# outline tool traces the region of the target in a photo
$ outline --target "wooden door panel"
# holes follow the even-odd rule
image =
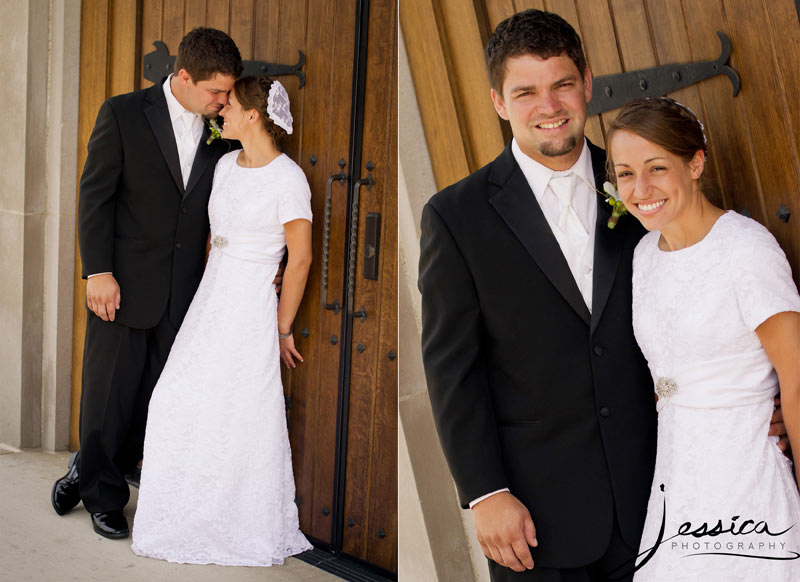
[[[397,245],[398,227],[396,181],[397,173],[397,133],[392,131],[387,136],[387,172],[396,178],[392,181],[391,196],[385,196],[383,203],[384,238],[381,254],[381,317],[377,363],[377,388],[375,421],[376,435],[373,456],[375,464],[370,476],[369,490],[379,492],[371,496],[368,532],[375,532],[383,528],[388,536],[381,542],[372,537],[367,546],[366,561],[380,565],[393,572],[397,572],[398,531],[397,480],[395,476],[397,467],[398,377],[398,262]],[[397,128],[397,93],[395,89],[389,107],[390,117],[388,128]],[[393,56],[392,88],[397,87],[397,58]]]
[[[764,209],[765,223],[792,261],[796,280],[798,276],[798,260],[800,256],[800,240],[797,223],[782,223],[775,214],[783,203],[791,210],[793,217],[800,215],[800,201],[797,196],[798,178],[797,144],[793,142],[786,119],[788,110],[797,110],[797,95],[787,95],[780,82],[772,37],[780,31],[770,31],[766,35],[762,27],[754,27],[753,22],[770,23],[766,8],[762,3],[756,4],[743,1],[725,3],[726,19],[734,41],[748,47],[746,51],[736,50],[736,65],[742,78],[741,105],[744,109],[748,124],[746,137],[752,140],[754,156],[760,183],[760,198]],[[796,17],[791,26],[798,26]],[[797,70],[800,63],[795,63],[793,70]]]
[[[291,437],[295,460],[297,489],[302,501],[300,505],[301,526],[310,536],[327,543],[331,543],[338,378],[341,343],[341,311],[337,314],[321,308],[322,232],[326,183],[330,175],[341,171],[338,162],[349,157],[351,101],[355,13],[351,2],[340,1],[309,4],[306,46],[307,63],[305,68],[307,83],[299,98],[303,101],[302,150],[296,159],[307,174],[312,191],[314,261],[306,288],[306,294],[297,318],[296,330],[309,329],[309,337],[296,333],[299,350],[307,361],[291,373],[286,384],[291,398]],[[332,185],[332,197],[328,278],[329,300],[336,298],[343,303],[345,226],[347,222],[347,188],[337,182]],[[284,56],[293,63],[298,56]]]
[[[239,48],[243,60],[250,60],[254,59],[254,37],[256,29],[260,29],[261,22],[254,18],[254,0],[230,0],[229,27],[229,34]],[[275,13],[268,13],[264,15],[276,17]]]
[[[186,3],[184,17],[184,31],[187,32],[196,27],[206,25],[207,4],[207,0],[191,0]],[[210,0],[212,4],[218,4],[214,0]]]
[[[390,463],[396,466],[396,413],[388,420],[386,412],[396,409],[397,377],[378,377],[390,349],[396,349],[396,328],[390,341],[385,341],[383,334],[391,333],[384,318],[396,320],[396,187],[397,181],[395,132],[397,83],[397,42],[393,16],[397,9],[395,0],[379,0],[370,3],[362,149],[360,177],[368,176],[367,163],[373,162],[374,187],[361,187],[356,252],[354,310],[364,309],[367,315],[364,320],[354,319],[351,346],[350,389],[344,513],[343,552],[366,561],[373,555],[374,562],[388,570],[396,569],[396,529],[389,511],[396,503],[396,484],[388,485],[385,473]],[[366,218],[371,211],[381,215],[378,280],[370,280],[363,277]]]
[[[714,199],[724,207],[736,209],[748,208],[752,216],[763,223],[765,219],[761,204],[752,204],[758,195],[757,177],[753,167],[751,145],[747,140],[739,138],[747,134],[746,121],[739,103],[731,102],[731,89],[729,80],[723,75],[705,81],[697,85],[703,105],[702,114],[705,121],[709,152],[709,162],[715,166],[717,176],[722,178],[712,187],[716,192]],[[684,0],[684,8],[694,15],[686,22],[690,50],[696,61],[715,60],[719,55],[719,41],[711,31],[726,30],[721,3],[692,0]],[[717,155],[722,150],[726,155]],[[738,187],[730,187],[734,183]]]
[[[221,30],[228,31],[229,27],[230,0],[206,0],[206,19],[205,26],[216,28]]]
[[[184,30],[185,14],[184,2],[181,0],[162,0],[162,11],[161,34],[160,39],[168,46],[171,55],[177,54],[178,45],[185,34]],[[222,29],[229,32],[228,27]]]

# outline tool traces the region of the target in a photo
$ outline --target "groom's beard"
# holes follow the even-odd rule
[[[576,146],[577,142],[577,138],[573,136],[570,136],[559,142],[548,142],[540,144],[540,151],[542,155],[549,157],[556,157],[564,155],[572,151]]]

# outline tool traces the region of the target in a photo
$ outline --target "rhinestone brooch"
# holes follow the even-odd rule
[[[217,235],[213,238],[212,243],[212,245],[218,247],[223,247],[227,245],[228,244],[228,240],[226,238],[219,235]]]
[[[663,377],[659,377],[656,381],[655,388],[656,393],[658,394],[659,398],[665,398],[669,397],[673,395],[678,391],[678,387],[674,380],[670,378]]]

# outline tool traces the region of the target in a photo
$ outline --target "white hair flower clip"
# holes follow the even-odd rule
[[[285,130],[287,134],[292,134],[292,126],[293,120],[290,109],[288,94],[282,84],[277,80],[272,82],[268,96],[267,109],[268,115],[273,122],[280,127]]]

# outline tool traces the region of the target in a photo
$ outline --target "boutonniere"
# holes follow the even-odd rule
[[[602,193],[606,197],[606,201],[612,208],[612,214],[608,221],[607,226],[610,229],[614,229],[620,217],[628,213],[628,211],[621,199],[614,185],[610,181],[605,181],[603,186],[604,192]]]
[[[216,139],[221,138],[221,130],[218,125],[215,119],[206,119],[207,123],[209,127],[211,134],[207,140],[205,144],[209,145]]]

